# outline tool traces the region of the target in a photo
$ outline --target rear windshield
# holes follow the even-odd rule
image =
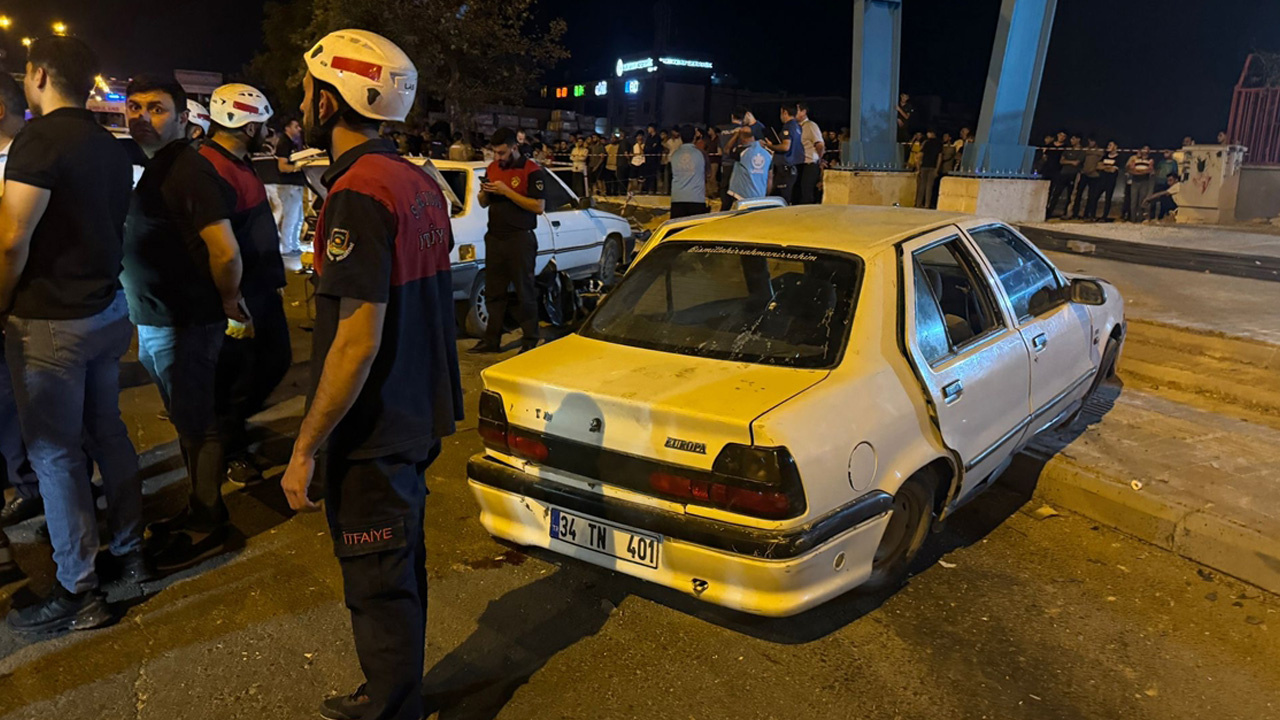
[[[626,345],[727,360],[805,368],[834,366],[843,349],[852,319],[861,275],[861,263],[855,257],[809,250],[750,245],[685,242],[662,243],[631,269],[579,332],[584,336]]]

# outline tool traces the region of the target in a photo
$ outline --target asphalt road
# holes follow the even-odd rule
[[[427,525],[431,598],[424,691],[441,718],[1154,718],[1275,718],[1280,708],[1280,600],[1075,516],[1034,517],[1035,467],[1025,463],[933,535],[908,585],[884,597],[847,596],[797,618],[768,621],[725,612],[587,565],[501,545],[485,535],[464,479],[466,458],[481,448],[471,417],[430,470]],[[115,627],[32,642],[0,629],[0,717],[66,720],[312,718],[320,697],[360,683],[339,578],[321,515],[291,516],[272,483],[227,494],[233,521],[246,537],[244,548],[182,575],[147,585],[141,595],[128,587],[111,590],[127,613]],[[143,455],[151,514],[182,504],[183,491],[171,429],[154,415],[160,404],[152,386],[139,384],[124,391],[122,401]],[[300,411],[301,364],[264,424],[268,454],[283,461]],[[14,532],[19,560],[41,592],[52,582],[48,547],[35,542],[30,522]],[[468,409],[476,406],[478,363],[464,359]],[[0,588],[0,609],[25,600],[26,582]]]

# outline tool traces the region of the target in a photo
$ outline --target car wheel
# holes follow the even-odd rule
[[[1082,399],[1078,408],[1062,423],[1061,427],[1069,426],[1075,423],[1083,413],[1085,407],[1094,396],[1103,383],[1115,377],[1120,351],[1120,342],[1113,338],[1109,338],[1100,361],[1099,368],[1088,391]]]
[[[462,324],[464,332],[471,337],[482,337],[488,324],[489,316],[486,303],[485,290],[485,273],[481,270],[476,276],[470,297],[466,304]]]
[[[900,488],[895,496],[891,515],[874,557],[871,577],[859,588],[867,593],[893,588],[902,582],[912,561],[919,552],[927,537],[933,510],[935,484],[931,475],[920,473],[909,478]]]
[[[618,269],[622,256],[621,240],[616,236],[612,235],[607,238],[602,250],[598,275],[601,282],[606,288],[611,287],[616,283],[618,276]]]

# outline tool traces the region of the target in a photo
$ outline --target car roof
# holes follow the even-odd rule
[[[900,241],[949,224],[974,219],[968,214],[922,209],[878,206],[828,205],[805,205],[780,208],[763,209],[710,220],[699,227],[676,236],[681,240],[689,239],[731,241],[778,245],[794,245],[867,254],[895,244]]]

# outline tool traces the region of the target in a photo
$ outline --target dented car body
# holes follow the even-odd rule
[[[887,587],[901,580],[931,525],[990,484],[1035,434],[1069,418],[1115,366],[1123,339],[1123,302],[1113,287],[1099,280],[1065,277],[1008,225],[967,216],[909,209],[806,206],[717,218],[647,245],[627,275],[577,333],[484,370],[479,429],[487,449],[468,462],[469,481],[489,533],[523,545],[542,547],[753,614],[782,617],[804,611],[860,585]]]

